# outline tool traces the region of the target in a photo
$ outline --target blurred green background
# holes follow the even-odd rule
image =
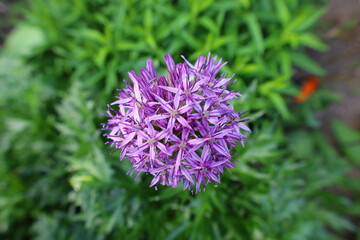
[[[324,33],[334,37],[358,30],[359,22],[349,21],[334,30],[331,21],[321,23],[320,19],[329,7],[327,1],[319,0],[157,0],[81,0],[46,0],[12,1],[7,0],[1,3],[0,94],[0,239],[128,239],[305,240],[360,239],[360,189],[358,169],[360,164],[360,132],[337,119],[327,107],[341,98],[329,88],[327,80],[330,74],[311,58],[334,52],[321,40]],[[235,73],[238,80],[232,89],[243,94],[242,98],[234,103],[236,109],[248,110],[252,120],[249,124],[252,129],[245,148],[236,148],[234,158],[238,161],[237,168],[224,175],[220,185],[211,185],[204,191],[194,195],[179,188],[160,187],[158,191],[149,188],[150,178],[144,174],[137,182],[132,176],[125,175],[131,166],[127,161],[119,162],[117,154],[111,155],[102,136],[100,123],[106,120],[99,115],[107,110],[106,104],[114,100],[116,89],[122,88],[128,71],[144,68],[146,59],[152,58],[159,72],[164,72],[163,55],[170,52],[178,62],[182,54],[193,62],[199,54],[206,55],[209,51],[229,62],[224,72]],[[320,77],[320,85],[306,101],[295,103],[293,98],[297,96],[308,75]]]

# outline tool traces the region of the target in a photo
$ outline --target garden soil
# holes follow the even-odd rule
[[[329,0],[329,10],[323,17],[319,28],[321,37],[325,41],[329,48],[326,52],[316,53],[312,53],[313,57],[320,65],[326,69],[327,75],[323,78],[321,83],[325,88],[330,88],[336,93],[340,95],[341,99],[339,102],[335,103],[326,111],[322,117],[325,123],[325,128],[328,129],[331,120],[336,119],[360,131],[360,0]]]

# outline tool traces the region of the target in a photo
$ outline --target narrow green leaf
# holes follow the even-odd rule
[[[94,42],[105,43],[106,41],[106,37],[100,32],[94,29],[86,28],[87,29],[82,29],[79,33],[84,37],[91,40],[96,41]]]
[[[299,36],[299,43],[305,46],[313,48],[320,51],[325,51],[327,48],[326,44],[321,41],[318,37],[313,34],[309,33],[304,33]]]
[[[360,132],[344,124],[339,121],[333,121],[332,124],[332,128],[335,135],[339,144],[341,145],[341,150],[343,150],[346,156],[355,162],[355,163],[360,164]]]
[[[199,23],[206,28],[207,28],[207,30],[215,34],[217,33],[219,29],[218,28],[216,25],[216,23],[209,17],[208,17],[205,16],[200,18]]]
[[[97,53],[94,57],[94,60],[96,64],[99,68],[104,67],[105,60],[109,52],[109,49],[106,47],[102,47]]]
[[[280,0],[275,0],[274,2],[276,9],[277,12],[279,17],[280,17],[281,22],[284,24],[288,23],[288,22],[290,18],[290,13],[288,7],[287,9],[286,1]]]
[[[231,45],[231,43],[235,43],[236,42],[236,38],[233,36],[225,36],[223,37],[219,37],[214,40],[213,44],[213,48],[219,48],[230,43]]]
[[[261,28],[258,21],[256,17],[253,13],[247,13],[244,18],[250,32],[252,38],[256,47],[258,53],[263,53],[264,49],[264,44],[263,37],[262,33]]]
[[[279,112],[284,119],[289,119],[290,117],[290,113],[283,98],[278,94],[274,92],[269,95],[269,98],[271,102],[274,106]]]
[[[316,9],[314,8],[305,8],[301,13],[299,16],[302,20],[297,25],[295,29],[298,31],[303,31],[313,26],[326,11],[327,9],[327,7],[321,7]]]
[[[151,32],[153,27],[153,13],[151,8],[146,8],[144,16],[144,25],[147,32]]]
[[[183,37],[183,41],[184,39],[193,49],[197,49],[201,48],[202,44],[200,43],[198,38],[194,38],[196,37],[191,35],[186,31],[184,31],[181,36]]]
[[[251,1],[249,0],[239,0],[239,2],[242,6],[245,10],[246,9],[250,7],[251,3]]]
[[[309,72],[319,76],[324,76],[325,74],[325,70],[314,61],[303,53],[297,52],[298,53],[293,53],[291,57],[294,64],[299,67]]]
[[[199,8],[199,12],[206,10],[213,2],[215,0],[202,0],[201,2],[200,0]]]
[[[184,221],[181,225],[175,228],[168,236],[168,237],[165,238],[165,240],[172,240],[177,238],[175,237],[177,237],[188,227],[189,223],[188,221]]]

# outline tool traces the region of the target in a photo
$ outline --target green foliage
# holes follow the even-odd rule
[[[334,121],[332,125],[334,130],[334,134],[335,134],[339,142],[342,146],[341,147],[348,158],[355,162],[355,163],[360,164],[360,149],[358,146],[360,143],[360,133],[354,129],[338,121]]]
[[[329,94],[321,90],[304,103],[296,105],[289,99],[298,92],[291,80],[295,65],[311,73],[321,75],[324,71],[304,53],[306,46],[322,51],[327,48],[311,30],[325,9],[309,0],[304,1],[294,0],[279,1],[257,0],[222,1],[202,0],[177,1],[87,0],[33,0],[24,9],[25,21],[15,27],[0,55],[0,106],[2,110],[0,121],[1,138],[0,151],[0,237],[6,239],[140,239],[205,239],[304,240],[339,239],[335,233],[354,231],[354,226],[343,216],[335,211],[329,200],[339,208],[347,209],[352,201],[336,195],[328,188],[346,181],[342,176],[350,165],[339,157],[318,129],[319,124],[314,117],[314,112],[324,108],[330,101]],[[119,162],[115,153],[111,156],[101,137],[100,123],[105,120],[99,115],[105,112],[107,103],[112,100],[116,88],[121,88],[127,71],[144,67],[146,58],[153,58],[160,71],[164,68],[160,63],[164,54],[169,52],[180,61],[180,53],[194,60],[198,54],[206,54],[210,51],[228,60],[227,72],[236,74],[238,81],[232,88],[243,93],[243,97],[235,103],[235,107],[251,111],[253,133],[244,149],[239,146],[235,151],[234,159],[238,160],[237,168],[223,176],[222,184],[209,186],[207,190],[196,195],[178,188],[161,188],[157,191],[148,187],[150,183],[148,176],[142,174],[137,181],[126,174],[131,166],[125,161]]]
[[[339,185],[344,189],[346,189],[349,195],[349,199],[340,199],[343,201],[338,201],[337,207],[339,212],[342,212],[353,217],[354,219],[358,219],[360,215],[360,203],[358,200],[360,197],[360,189],[358,181],[358,174],[357,169],[359,169],[360,163],[359,158],[360,154],[359,149],[360,137],[360,133],[354,129],[344,124],[339,121],[333,121],[332,126],[334,134],[337,140],[337,143],[344,154],[348,159],[354,170],[348,174],[350,176],[343,177]],[[360,233],[359,228],[353,231],[355,231],[358,238],[360,237]]]

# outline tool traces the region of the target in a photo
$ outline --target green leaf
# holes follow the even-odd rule
[[[116,45],[116,49],[123,51],[128,51],[138,49],[136,50],[140,50],[144,47],[139,45],[141,44],[135,42],[125,41],[119,41]]]
[[[355,162],[355,163],[360,164],[360,132],[344,124],[339,121],[333,121],[332,124],[332,128],[335,135],[339,144],[340,144],[341,149],[345,154],[346,156]]]
[[[203,26],[209,31],[215,34],[217,33],[219,29],[218,28],[216,25],[216,23],[210,18],[206,16],[202,17],[201,16],[199,23]]]
[[[114,59],[109,63],[108,68],[106,79],[106,86],[105,91],[109,94],[115,87],[117,83],[117,74],[116,76],[117,68],[118,68],[116,59]]]
[[[281,21],[284,25],[289,22],[290,17],[290,13],[288,8],[287,7],[286,2],[282,0],[275,0],[274,2],[278,15],[279,16]]]
[[[311,33],[304,33],[300,35],[298,40],[300,44],[304,45],[305,46],[313,48],[320,51],[325,51],[327,48],[326,44],[321,41],[318,37]]]
[[[200,2],[199,6],[199,10],[200,12],[205,10],[212,4],[214,0],[201,0],[203,1],[198,1]]]
[[[296,66],[297,66],[309,72],[319,76],[324,76],[325,74],[325,70],[314,61],[306,55],[304,53],[298,52],[293,52],[291,56],[292,60]]]
[[[271,102],[274,106],[279,112],[284,119],[289,119],[290,117],[290,113],[283,98],[279,94],[274,92],[274,93],[269,94],[269,98]]]
[[[279,58],[281,70],[281,73],[288,76],[291,76],[293,72],[292,71],[291,61],[289,52],[287,51],[283,51],[279,52]]]
[[[32,54],[38,48],[44,45],[46,41],[45,36],[42,31],[39,27],[27,25],[25,24],[21,24],[16,27],[10,34],[7,39],[5,44],[7,49],[12,53],[24,56],[28,56]]]
[[[181,36],[183,37],[183,41],[184,40],[192,47],[190,48],[197,49],[201,48],[202,44],[203,43],[200,43],[199,39],[195,38],[196,37],[190,34],[186,31],[184,31]]]
[[[87,29],[83,29],[79,32],[81,35],[81,36],[96,42],[101,43],[105,43],[106,41],[106,37],[100,32],[94,29],[86,28]]]
[[[147,32],[151,32],[153,27],[153,20],[154,18],[153,13],[151,8],[146,8],[144,16],[144,25]]]
[[[258,20],[254,14],[252,13],[247,13],[244,17],[245,21],[250,32],[252,38],[256,47],[257,51],[259,54],[263,53],[264,49],[264,42],[262,33],[261,28],[259,24]]]
[[[299,16],[299,19],[301,19],[301,21],[299,21],[299,24],[297,24],[295,29],[298,31],[303,31],[312,27],[326,11],[327,9],[327,7],[323,7],[313,8],[308,7],[303,10]]]
[[[239,3],[246,9],[250,7],[251,3],[251,1],[249,0],[238,0]]]
[[[109,52],[109,49],[106,47],[102,47],[102,49],[101,47],[95,56],[94,54],[94,60],[97,66],[100,68],[104,67],[105,61],[107,56]]]
[[[175,237],[177,237],[189,226],[189,222],[188,221],[184,221],[181,225],[177,226],[165,239],[166,240],[172,240],[177,238]]]

